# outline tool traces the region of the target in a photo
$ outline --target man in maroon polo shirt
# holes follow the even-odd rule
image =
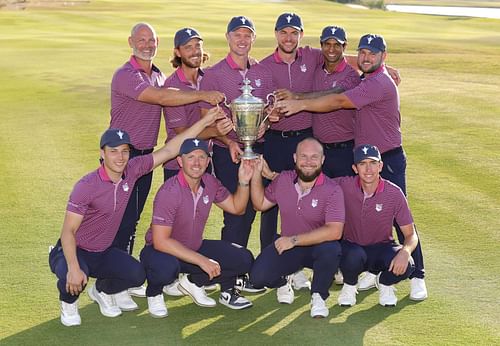
[[[78,311],[78,297],[87,284],[89,276],[97,278],[96,285],[89,290],[89,297],[98,303],[102,314],[109,317],[115,317],[121,314],[121,310],[116,303],[114,295],[125,291],[131,287],[141,285],[145,279],[145,273],[141,264],[126,252],[112,245],[135,184],[139,178],[167,160],[176,156],[179,146],[185,138],[195,136],[207,126],[212,124],[222,113],[215,107],[205,118],[199,121],[181,135],[154,153],[129,160],[132,141],[126,131],[119,129],[109,129],[102,135],[100,144],[102,163],[100,168],[82,178],[75,186],[70,196],[62,229],[60,239],[49,254],[49,263],[51,270],[57,275],[61,307],[61,322],[67,326],[79,325],[81,321]],[[137,308],[136,304],[126,309],[129,310]]]
[[[194,28],[186,27],[177,31],[174,37],[174,54],[171,60],[172,65],[176,70],[167,78],[163,87],[189,91],[199,90],[204,71],[201,69],[201,65],[207,61],[210,56],[204,51],[203,44],[203,39],[200,33]],[[167,138],[167,142],[190,126],[200,118],[200,108],[198,103],[191,103],[186,105],[174,106],[167,106],[163,107],[163,113],[166,126]],[[206,128],[197,138],[209,139],[216,136],[227,134],[232,128],[232,123],[230,119],[227,118],[217,121],[217,128]],[[179,166],[176,159],[173,159],[164,164],[164,181],[177,174],[179,170]],[[217,131],[218,128],[221,132]]]
[[[311,317],[327,317],[329,312],[325,302],[329,295],[329,290],[339,265],[341,250],[339,241],[342,235],[344,220],[344,198],[340,186],[322,173],[321,167],[324,160],[322,144],[313,138],[306,138],[298,144],[294,157],[296,164],[295,170],[284,171],[277,175],[270,184],[264,189],[261,176],[263,163],[259,164],[254,172],[251,183],[251,199],[256,209],[264,211],[278,204],[281,218],[281,236],[262,251],[255,261],[250,274],[250,279],[256,287],[264,287],[277,288],[277,298],[280,303],[292,304],[294,295],[289,276],[301,268],[308,267],[313,270],[313,278],[311,288]]]
[[[338,303],[342,306],[351,306],[356,304],[356,298],[358,279],[359,274],[364,271],[369,271],[378,273],[376,281],[379,292],[379,303],[384,306],[394,306],[398,302],[393,285],[402,280],[408,278],[414,269],[413,259],[411,255],[418,243],[418,237],[415,231],[412,216],[405,196],[398,186],[380,177],[383,164],[380,153],[377,147],[372,145],[362,145],[355,148],[353,170],[357,173],[358,177],[347,177],[334,179],[341,185],[344,194],[346,213],[346,219],[342,243],[342,256],[340,267],[344,277],[344,285],[338,297]],[[401,245],[395,242],[392,235],[392,228],[395,221],[399,224],[405,240]]]
[[[151,153],[157,142],[161,118],[161,112],[162,106],[176,106],[205,100],[214,106],[224,98],[220,92],[206,92],[178,90],[162,88],[165,81],[165,75],[152,63],[157,51],[158,39],[152,26],[146,23],[138,23],[133,27],[128,41],[133,53],[129,60],[114,73],[111,85],[111,113],[110,127],[122,129],[129,133],[133,147],[130,153],[130,158]],[[152,173],[141,177],[135,185],[133,193],[136,197],[130,199],[114,243],[114,246],[132,253],[136,226],[145,204],[151,185]]]
[[[356,87],[339,94],[333,93],[316,98],[300,100],[284,100],[277,102],[277,106],[284,115],[288,116],[304,110],[316,112],[327,112],[340,109],[356,109],[355,124],[355,144],[371,143],[377,146],[381,152],[384,163],[381,176],[398,185],[406,196],[406,155],[402,146],[400,103],[398,90],[395,83],[389,75],[384,63],[387,55],[385,41],[381,35],[367,34],[361,37],[358,47],[358,64],[363,73],[361,84]],[[415,270],[412,274],[410,299],[415,300],[423,300],[427,298],[427,291],[424,278],[425,274],[422,250],[419,242],[412,256],[415,263]],[[374,287],[375,273],[369,273],[366,280],[369,284],[359,285],[367,288]],[[403,235],[396,223],[396,229],[399,240],[403,242]]]
[[[162,287],[176,280],[180,272],[186,274],[181,276],[178,286],[179,290],[191,297],[198,306],[211,307],[216,305],[216,301],[207,296],[203,288],[204,285],[217,283],[221,285],[220,303],[232,309],[242,309],[252,306],[251,302],[240,295],[239,290],[235,288],[237,276],[248,272],[253,262],[253,256],[250,251],[239,245],[221,240],[203,240],[204,229],[213,203],[228,213],[239,214],[244,213],[249,197],[249,182],[253,173],[253,161],[243,160],[238,171],[239,184],[236,192],[232,194],[214,177],[206,172],[210,159],[208,144],[203,139],[191,138],[183,141],[177,161],[181,169],[176,176],[170,178],[162,185],[155,198],[151,226],[146,235],[146,244],[141,253],[141,261],[146,269],[148,284],[146,292],[148,299],[148,308],[151,315],[158,318],[167,316],[168,312],[163,298]]]
[[[254,25],[250,18],[243,16],[235,16],[228,22],[226,37],[230,51],[226,57],[210,68],[205,70],[204,76],[201,82],[201,90],[219,90],[225,94],[228,104],[241,95],[244,78],[249,80],[253,96],[266,100],[268,94],[274,91],[274,87],[271,74],[268,69],[261,64],[257,63],[251,65],[249,61],[249,54],[256,36]],[[243,144],[239,142],[235,131],[231,129],[227,135],[216,137],[214,141],[212,162],[214,166],[215,175],[232,194],[236,191],[238,180],[238,168],[239,154],[243,153],[242,148]],[[224,224],[221,239],[247,247],[252,224],[255,217],[255,211],[252,205],[248,203],[246,211],[243,215],[234,215],[224,212]],[[262,153],[262,139],[252,146],[256,152]],[[243,290],[251,292],[256,292],[246,280]],[[202,102],[202,116],[210,105]],[[228,117],[231,117],[231,110],[225,106],[221,106],[226,112]],[[263,123],[260,133],[266,127]]]

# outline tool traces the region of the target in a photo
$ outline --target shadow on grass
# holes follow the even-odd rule
[[[58,318],[43,323],[3,339],[0,343],[7,345],[85,344],[100,345],[118,344],[123,345],[150,344],[201,344],[205,345],[238,344],[328,344],[337,343],[353,345],[363,345],[366,332],[393,314],[412,304],[407,297],[398,302],[397,307],[387,308],[363,302],[368,295],[377,294],[375,290],[358,294],[358,303],[355,307],[343,308],[335,304],[338,293],[337,289],[329,299],[330,315],[327,319],[312,319],[309,314],[310,295],[308,291],[296,292],[296,299],[292,305],[277,304],[275,290],[269,290],[265,293],[257,295],[247,295],[255,305],[250,309],[239,311],[231,310],[219,304],[214,308],[201,308],[192,303],[189,298],[166,298],[169,309],[169,317],[161,319],[154,319],[148,314],[146,299],[135,298],[140,308],[133,312],[127,312],[116,318],[107,318],[101,315],[96,304],[85,305],[87,297],[81,298],[84,306],[80,308],[83,325],[70,328],[62,326]],[[210,295],[217,299],[219,292],[215,292]]]

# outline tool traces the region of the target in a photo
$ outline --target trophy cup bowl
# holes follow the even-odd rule
[[[256,142],[260,124],[268,118],[263,116],[265,107],[268,106],[270,97],[274,95],[272,94],[267,95],[267,103],[258,97],[254,97],[251,93],[253,89],[250,85],[250,81],[246,78],[243,82],[242,93],[238,98],[234,99],[228,107],[231,109],[232,119],[239,141],[244,144],[244,153],[239,157],[242,159],[254,159],[259,157],[252,149],[252,145]]]

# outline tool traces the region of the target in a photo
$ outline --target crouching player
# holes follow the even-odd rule
[[[384,306],[395,306],[397,302],[394,285],[410,276],[414,269],[413,261],[411,254],[419,242],[415,231],[412,217],[407,200],[400,188],[391,182],[380,177],[383,165],[380,152],[376,146],[370,145],[362,145],[355,148],[353,170],[357,173],[357,177],[344,177],[335,179],[341,186],[344,192],[346,216],[342,245],[342,256],[340,267],[344,277],[344,284],[337,301],[340,306],[351,306],[356,304],[356,298],[358,279],[360,272],[367,271],[379,273],[376,279],[377,286],[379,290],[379,303]],[[404,242],[401,246],[393,240],[392,230],[394,220],[400,226],[404,236]]]
[[[146,235],[146,244],[141,253],[141,261],[145,267],[148,284],[146,291],[149,312],[154,317],[164,317],[168,314],[161,288],[175,281],[181,272],[178,287],[182,293],[190,296],[197,305],[205,307],[212,307],[216,305],[216,301],[207,296],[202,286],[218,283],[221,287],[220,303],[232,309],[244,309],[253,305],[249,300],[241,296],[239,290],[234,287],[237,276],[249,272],[254,259],[250,251],[238,245],[222,240],[203,240],[203,232],[213,203],[228,213],[240,215],[244,213],[249,199],[249,182],[253,174],[253,161],[243,160],[239,167],[238,176],[239,182],[236,192],[232,195],[215,177],[205,172],[210,160],[207,142],[192,137],[184,141],[177,159],[180,169],[179,173],[166,181],[159,190],[154,201],[151,226]]]

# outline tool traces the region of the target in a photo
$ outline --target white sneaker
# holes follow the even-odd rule
[[[313,293],[311,299],[311,317],[316,318],[325,318],[329,315],[329,311],[326,305],[326,304],[325,300],[323,300],[319,293]]]
[[[305,289],[310,289],[311,287],[311,283],[307,277],[304,271],[300,270],[295,273],[291,275],[293,288],[296,290]]]
[[[392,285],[385,285],[380,283],[379,281],[381,273],[379,273],[376,277],[376,287],[378,288],[379,292],[379,304],[383,306],[396,306],[397,302],[397,298],[395,294],[396,288]]]
[[[410,299],[416,301],[420,301],[425,300],[428,296],[427,288],[426,287],[425,280],[420,278],[412,278],[410,281],[410,287],[411,285],[410,294]]]
[[[88,294],[90,298],[98,304],[102,315],[109,317],[115,317],[120,316],[122,312],[116,303],[113,295],[109,295],[103,292],[98,292],[94,284],[88,291]]]
[[[143,284],[142,286],[130,288],[128,289],[128,293],[132,296],[143,298],[146,297],[146,288]]]
[[[148,310],[151,316],[155,318],[162,318],[168,316],[168,312],[162,293],[159,294],[153,297],[147,297],[148,306]]]
[[[344,283],[343,279],[343,275],[339,268],[339,270],[334,274],[334,283],[337,285],[343,285]]]
[[[356,299],[357,289],[356,285],[351,285],[344,283],[341,291],[338,297],[338,305],[341,306],[354,306],[356,303]]]
[[[291,280],[291,276],[289,276],[288,275],[286,284],[282,286],[277,288],[277,299],[279,303],[286,304],[292,304],[294,300],[294,292],[292,288]]]
[[[175,280],[174,282],[168,285],[166,285],[163,287],[163,291],[166,295],[173,296],[183,296],[184,294],[178,289],[179,280]]]
[[[364,274],[358,282],[358,290],[361,291],[369,290],[370,289],[376,287],[376,279],[377,275],[369,272],[365,272]]]
[[[197,305],[204,307],[212,307],[216,306],[216,301],[213,299],[207,296],[205,291],[203,287],[199,287],[195,284],[189,281],[188,275],[183,275],[179,280],[178,289],[185,294],[190,296]]]
[[[78,311],[78,300],[71,304],[63,301],[60,301],[60,308],[61,312],[60,319],[62,324],[69,327],[72,326],[76,326],[81,324],[81,318]]]
[[[232,309],[238,310],[248,308],[253,305],[251,301],[241,295],[239,289],[234,288],[221,292],[219,300],[220,303]]]
[[[114,294],[114,298],[120,310],[125,311],[132,311],[138,309],[139,307],[134,301],[127,290]]]

